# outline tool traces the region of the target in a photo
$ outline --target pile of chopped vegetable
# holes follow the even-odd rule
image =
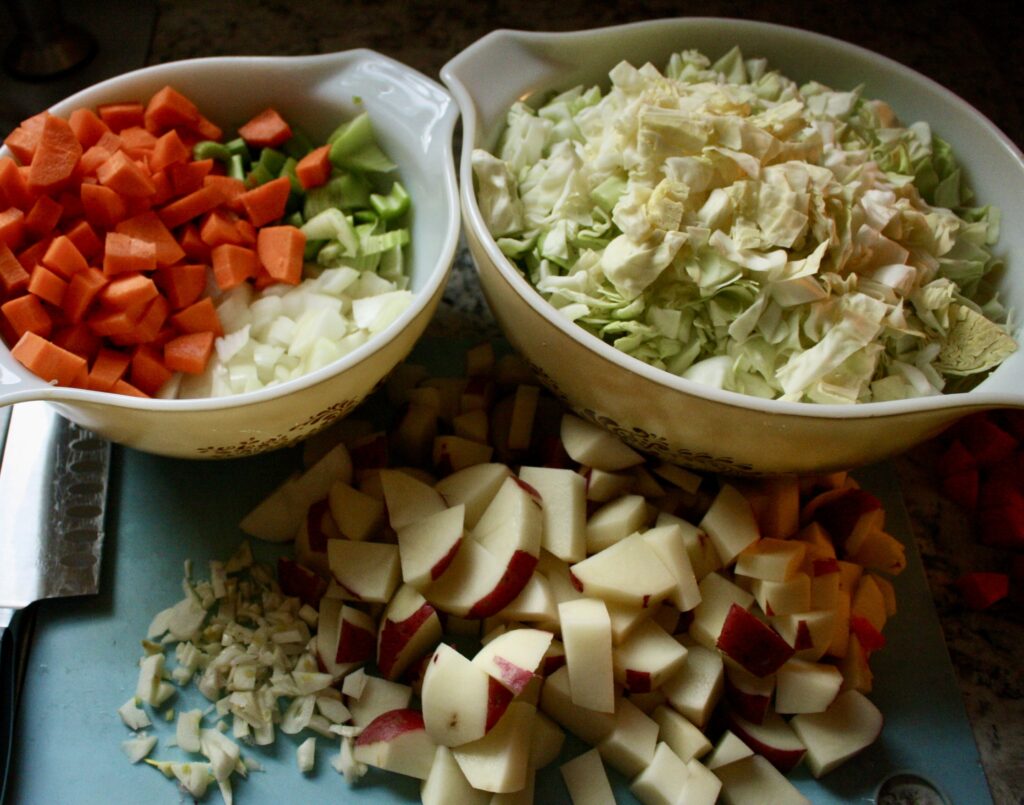
[[[401,183],[388,177],[397,169],[377,145],[367,113],[343,123],[319,146],[270,107],[252,117],[231,140],[184,95],[168,85],[148,99],[76,109],[65,119],[45,111],[23,122],[4,141],[13,156],[0,156],[0,333],[17,360],[40,377],[56,384],[137,396],[184,397],[222,396],[259,389],[314,371],[357,347],[396,318],[411,301],[402,253],[409,240],[409,197]]]
[[[609,89],[575,87],[535,107],[515,102],[494,155],[478,148],[472,156],[482,217],[502,250],[561,313],[623,352],[677,375],[723,389],[767,398],[824,403],[852,403],[910,398],[957,390],[992,369],[1016,349],[1007,314],[987,280],[1000,261],[991,253],[1000,228],[998,209],[975,205],[950,147],[923,122],[904,127],[887,103],[812,82],[800,85],[735,48],[713,63],[697,50],[677,52],[664,70],[622,62],[610,71]]]

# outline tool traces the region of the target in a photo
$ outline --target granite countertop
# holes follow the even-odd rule
[[[688,5],[662,0],[638,0],[627,5],[562,0],[556,4],[529,0],[487,0],[480,3],[376,0],[297,2],[293,0],[163,0],[136,2],[94,0],[66,5],[68,14],[85,15],[90,6],[104,8],[118,31],[119,47],[90,67],[83,83],[137,66],[199,56],[250,54],[309,54],[369,46],[435,77],[447,59],[488,31],[498,28],[569,30],[679,14]],[[1007,557],[977,544],[971,518],[939,494],[934,473],[939,446],[930,442],[896,459],[894,463],[996,805],[1024,804],[1024,591],[1019,590],[986,612],[972,612],[961,603],[954,582],[965,571],[999,569]],[[1019,147],[1024,143],[1024,61],[1018,53],[1024,25],[1009,2],[873,2],[845,3],[706,0],[694,8],[702,15],[759,19],[817,31],[865,46],[915,68],[969,101],[1000,127]],[[485,334],[493,329],[469,261],[463,256],[457,263],[440,315],[467,317]],[[30,103],[48,90],[5,80],[0,86],[0,120],[18,119],[15,101]],[[55,99],[70,93],[54,87]]]

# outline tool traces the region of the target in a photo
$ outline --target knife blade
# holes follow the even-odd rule
[[[98,592],[110,461],[110,444],[61,416],[44,402],[27,402],[0,410],[0,438],[6,432],[0,464],[0,765],[0,804],[7,794],[18,698],[22,686],[32,628],[35,602],[48,598],[94,594]]]

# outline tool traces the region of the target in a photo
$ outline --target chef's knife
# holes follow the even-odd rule
[[[110,444],[63,418],[45,402],[27,402],[0,410],[0,441],[4,436],[4,419],[8,419],[0,466],[0,765],[0,804],[4,801],[8,787],[17,704],[25,668],[35,602],[47,598],[92,594],[98,591],[110,455]]]

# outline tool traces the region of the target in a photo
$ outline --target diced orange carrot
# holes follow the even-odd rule
[[[242,241],[242,245],[252,246],[256,246],[257,234],[257,229],[253,226],[251,222],[243,218],[236,220],[236,228]]]
[[[156,188],[147,172],[122,149],[112,155],[96,169],[96,174],[101,185],[108,187],[123,196],[132,198],[149,196],[155,193]]]
[[[171,180],[166,169],[162,169],[152,173],[151,178],[155,187],[155,193],[147,199],[152,207],[160,207],[172,200],[175,194]]]
[[[283,176],[272,180],[245,192],[238,199],[253,225],[259,227],[281,218],[284,214],[288,198],[291,191],[291,184],[288,177]]]
[[[276,281],[291,284],[298,284],[302,278],[303,260],[306,238],[302,231],[292,225],[266,227],[259,229],[257,237],[257,252],[260,263]]]
[[[121,150],[123,143],[120,136],[108,130],[101,136],[99,140],[85,151],[79,161],[79,167],[83,176],[95,175],[97,169],[115,153]]]
[[[68,119],[69,124],[76,137],[85,150],[96,144],[104,134],[110,132],[109,126],[101,120],[93,110],[87,107],[79,107],[72,111]]]
[[[213,332],[219,336],[223,335],[223,328],[221,324],[215,307],[210,297],[205,297],[174,314],[170,318],[172,324],[183,333],[209,331]]]
[[[104,337],[126,336],[134,331],[145,309],[143,308],[100,310],[86,317],[85,322],[97,335]]]
[[[156,266],[165,266],[174,264],[185,258],[186,254],[173,235],[158,215],[153,210],[143,213],[121,221],[115,227],[115,232],[126,234],[135,238],[153,243],[156,249]]]
[[[0,243],[14,250],[20,248],[25,234],[25,213],[14,205],[0,213]]]
[[[55,328],[50,340],[58,346],[90,361],[95,357],[102,344],[102,339],[97,335],[83,322],[79,322]]]
[[[42,300],[56,307],[60,307],[66,291],[68,283],[57,274],[42,265],[36,265],[31,272],[28,288],[29,293],[33,294]]]
[[[71,179],[83,152],[82,147],[67,121],[54,115],[47,115],[30,165],[28,180],[29,187],[48,191],[61,186]]]
[[[161,208],[158,213],[166,226],[172,229],[217,207],[226,200],[224,194],[219,187],[212,185],[205,185],[199,189]]]
[[[142,126],[134,126],[123,129],[119,132],[122,142],[122,149],[133,159],[142,161],[149,158],[157,142],[157,137]]]
[[[65,280],[69,280],[73,275],[87,267],[87,260],[67,235],[59,235],[53,239],[43,256],[42,263],[45,267],[53,271]]]
[[[231,244],[223,244],[212,249],[211,253],[213,273],[217,286],[223,290],[227,290],[236,286],[247,280],[256,276],[258,265],[258,259],[255,251],[249,248]]]
[[[136,272],[151,271],[156,268],[156,245],[150,241],[132,237],[126,234],[115,232],[108,232],[106,236],[103,266],[103,271],[108,276],[125,272]]]
[[[157,295],[144,307],[143,311],[136,321],[135,325],[129,332],[112,336],[111,340],[118,345],[150,344],[154,346],[159,346],[155,342],[168,319],[169,307],[167,300],[162,295]]]
[[[200,114],[195,104],[183,94],[170,86],[165,86],[151,97],[146,105],[144,115],[145,124],[148,130],[154,133],[162,133],[169,129],[180,126],[188,128],[194,127],[199,121]]]
[[[226,200],[225,205],[234,210],[239,209],[238,200],[247,190],[245,183],[241,180],[229,176],[212,173],[203,178],[203,186],[217,186],[222,192]]]
[[[157,139],[153,147],[149,162],[150,171],[162,170],[174,163],[185,163],[189,161],[191,155],[190,150],[185,146],[176,130],[171,129]]]
[[[97,113],[101,120],[107,124],[115,133],[127,128],[144,125],[144,108],[143,104],[135,102],[101,104],[97,109]]]
[[[29,246],[17,253],[17,258],[26,271],[30,271],[36,265],[41,263],[42,259],[52,240],[52,236],[48,235],[36,241]]]
[[[127,208],[125,201],[116,191],[102,185],[83,183],[80,189],[80,193],[86,220],[93,226],[99,229],[111,229],[127,215]]]
[[[265,147],[277,147],[292,137],[292,131],[289,125],[275,109],[269,108],[258,114],[238,129],[238,134],[250,145],[258,148]]]
[[[156,394],[163,385],[173,376],[173,372],[164,365],[162,358],[156,349],[143,343],[137,347],[132,356],[129,375],[130,383],[145,393],[151,395]]]
[[[313,149],[296,163],[295,174],[305,190],[326,183],[330,176],[332,167],[329,157],[330,144]]]
[[[0,243],[0,301],[20,292],[27,290],[29,279],[29,274],[15,256],[11,250],[6,244]]]
[[[203,139],[217,141],[221,140],[223,133],[220,127],[200,114],[199,119],[194,128],[195,132]]]
[[[40,195],[25,217],[25,228],[28,233],[38,238],[51,233],[59,221],[64,208],[55,200],[47,195]]]
[[[64,386],[85,385],[88,368],[85,359],[54,344],[34,332],[28,331],[22,335],[11,350],[12,356],[40,378],[48,382]]]
[[[173,163],[168,166],[168,172],[175,195],[187,195],[202,187],[206,176],[210,173],[214,166],[214,160],[210,158],[203,160],[191,161],[183,163]]]
[[[186,307],[199,299],[206,287],[208,266],[203,264],[181,263],[156,270],[154,277],[158,287],[167,299],[172,309],[179,310]]]
[[[188,333],[177,337],[168,342],[164,347],[164,362],[168,369],[193,374],[201,374],[205,369],[213,350],[215,336],[213,332]]]
[[[141,398],[149,398],[150,396],[133,385],[122,379],[115,383],[112,392],[114,393]]]
[[[208,263],[210,259],[210,247],[201,239],[197,225],[193,222],[190,222],[181,227],[180,234],[178,240],[187,257],[192,260],[201,262]]]
[[[29,187],[25,176],[11,157],[3,156],[0,160],[0,191],[4,197],[8,206],[14,206],[26,212],[30,209],[35,200],[34,192]]]
[[[203,216],[199,228],[200,239],[212,248],[227,243],[238,245],[243,244],[243,238],[237,227],[235,217],[223,209],[214,209]]]
[[[17,337],[21,337],[24,333],[30,332],[47,339],[53,330],[53,319],[47,311],[39,298],[31,294],[26,294],[11,299],[0,306],[0,311],[12,328]]]
[[[129,366],[131,359],[126,353],[105,347],[99,350],[91,366],[87,383],[87,388],[99,391],[112,391],[117,381],[122,379]]]
[[[124,273],[116,276],[99,291],[97,298],[102,305],[112,308],[125,309],[147,304],[154,298],[159,295],[159,291],[152,278],[140,273]]]
[[[40,137],[46,119],[51,113],[44,111],[33,116],[23,121],[5,138],[4,143],[20,162],[24,165],[28,165],[32,159]]]
[[[99,269],[89,267],[72,276],[63,300],[62,308],[67,319],[73,323],[81,322],[99,291],[110,281]]]
[[[83,219],[70,226],[65,233],[87,261],[99,254],[103,247],[102,242],[89,222]]]
[[[81,201],[79,188],[65,190],[57,196],[57,200],[62,208],[61,216],[58,223],[63,224],[79,219],[84,216],[84,208]]]

